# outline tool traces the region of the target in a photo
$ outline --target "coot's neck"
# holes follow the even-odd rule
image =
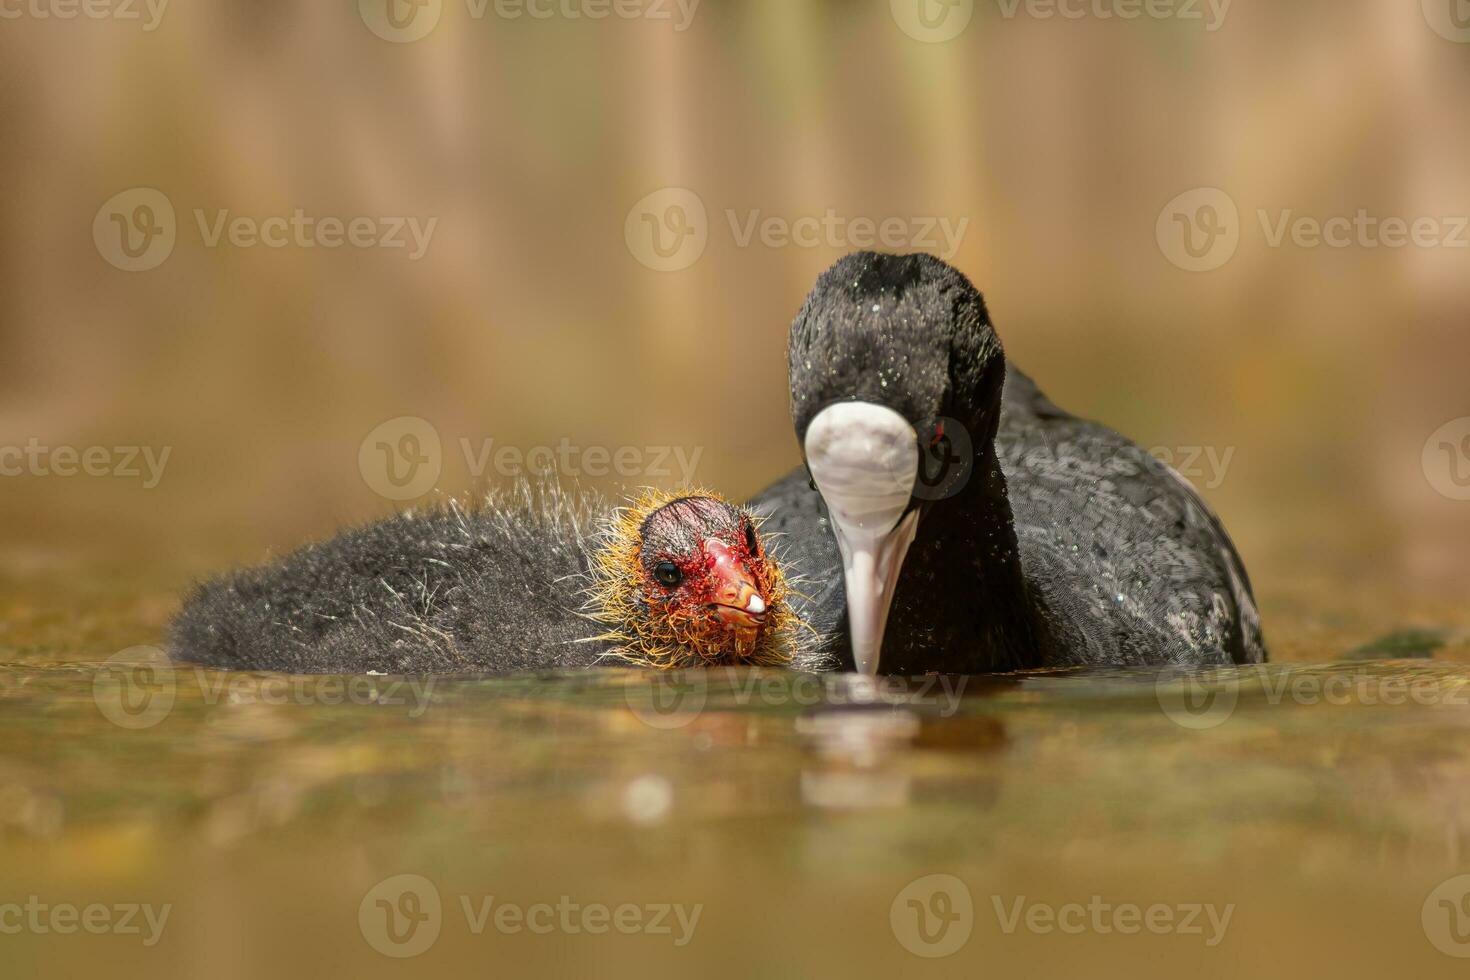
[[[1036,667],[1042,662],[1044,620],[1034,614],[1034,602],[1022,572],[1013,517],[1006,486],[991,440],[977,447],[975,466],[963,488],[953,497],[933,502],[921,517],[915,538],[902,569],[884,640],[880,669],[885,673],[922,673],[926,671],[979,673]]]

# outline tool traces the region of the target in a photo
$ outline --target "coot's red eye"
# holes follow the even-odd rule
[[[758,553],[758,546],[756,533],[752,524],[747,522],[745,528],[745,541],[749,553],[753,556]]]
[[[654,566],[654,578],[662,585],[669,588],[675,587],[682,581],[683,575],[681,570],[673,562],[663,561]]]

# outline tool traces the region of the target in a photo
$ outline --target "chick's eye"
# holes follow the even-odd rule
[[[655,579],[663,586],[672,588],[682,582],[683,574],[676,564],[669,561],[663,561],[655,565],[653,570]]]
[[[745,529],[745,541],[748,552],[752,555],[758,554],[758,545],[756,533],[753,525],[747,523]]]

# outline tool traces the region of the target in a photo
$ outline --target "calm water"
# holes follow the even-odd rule
[[[1125,975],[1184,970],[1190,976],[1464,976],[1469,947],[1470,876],[1470,666],[1431,659],[1275,666],[1191,678],[1151,673],[1071,673],[890,683],[739,670],[672,676],[615,671],[533,678],[289,678],[170,669],[147,648],[127,648],[107,662],[78,650],[154,638],[170,599],[105,600],[79,587],[87,616],[6,614],[0,654],[0,948],[7,975],[204,976],[522,976],[533,970],[693,976]]]

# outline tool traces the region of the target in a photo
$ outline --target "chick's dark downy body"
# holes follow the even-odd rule
[[[309,672],[362,672],[409,673],[590,667],[604,660],[611,644],[577,642],[600,631],[580,613],[594,525],[609,509],[591,497],[522,493],[517,500],[498,499],[469,509],[454,502],[441,509],[404,513],[301,548],[275,563],[236,572],[198,587],[187,600],[171,631],[175,658],[220,668]]]

